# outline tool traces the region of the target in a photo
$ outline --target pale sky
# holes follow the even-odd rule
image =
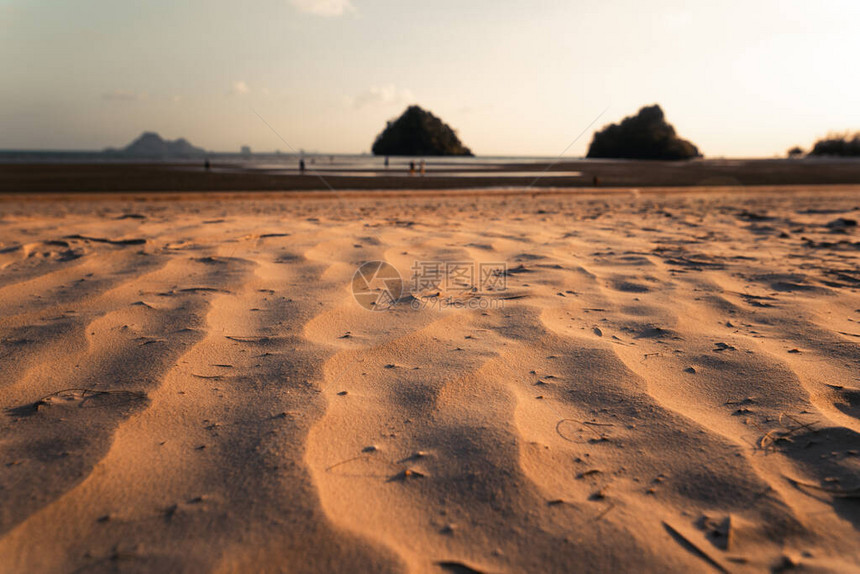
[[[636,112],[641,106],[659,102],[681,136],[694,142],[706,156],[763,157],[782,155],[795,144],[807,147],[830,131],[860,130],[860,1],[786,1],[758,0],[701,2],[662,0],[527,1],[499,0],[255,0],[0,0],[0,149],[98,149],[124,146],[144,131],[155,131],[170,139],[181,137],[212,151],[236,151],[244,144],[257,151],[290,150],[255,116],[254,109],[296,149],[336,153],[365,153],[384,124],[413,102],[433,112],[457,130],[463,142],[479,155],[557,155],[607,107],[605,114],[566,154],[584,155],[594,130]]]

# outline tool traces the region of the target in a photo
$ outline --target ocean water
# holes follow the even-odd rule
[[[300,159],[304,158],[307,169],[321,170],[374,171],[385,171],[385,158],[364,154],[320,154],[264,153],[245,154],[233,153],[211,153],[206,156],[213,165],[218,167],[267,171],[298,170]],[[203,157],[138,157],[90,151],[50,151],[0,150],[0,164],[23,163],[161,163],[197,165],[203,163]],[[460,171],[498,169],[510,164],[543,164],[555,162],[559,158],[547,157],[483,157],[389,157],[388,170],[400,169],[405,170],[409,168],[409,163],[414,161],[416,166],[422,158],[426,163],[427,169]],[[564,158],[572,160],[581,158]]]
[[[214,171],[233,172],[263,172],[275,174],[299,174],[299,161],[304,158],[307,173],[361,177],[401,176],[409,171],[410,162],[414,162],[417,171],[421,158],[425,161],[426,176],[438,176],[478,177],[489,175],[495,177],[526,177],[540,173],[553,176],[576,177],[581,173],[554,166],[545,171],[528,171],[528,166],[534,164],[535,168],[558,162],[560,158],[546,157],[390,157],[386,167],[384,157],[361,154],[302,154],[259,153],[250,155],[231,153],[212,153],[207,156]],[[0,150],[0,164],[79,163],[149,163],[195,165],[202,165],[204,159],[200,157],[136,157],[98,152],[74,151],[36,151]],[[512,164],[523,166],[519,169],[504,168]],[[562,158],[569,160],[581,158]]]

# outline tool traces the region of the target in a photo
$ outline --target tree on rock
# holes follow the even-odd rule
[[[620,124],[610,124],[601,131],[595,133],[587,154],[587,158],[610,158],[660,160],[683,160],[700,156],[698,148],[690,142],[677,136],[674,127],[665,120],[664,113],[657,104],[641,108],[637,115],[624,118]]]
[[[472,152],[460,142],[454,130],[431,113],[413,105],[407,108],[405,112],[397,119],[389,122],[385,130],[377,136],[372,148],[373,155],[398,156],[472,156]]]
[[[816,142],[808,155],[815,156],[831,156],[854,157],[860,156],[860,132],[853,134],[847,133],[841,135],[837,134],[833,134]]]

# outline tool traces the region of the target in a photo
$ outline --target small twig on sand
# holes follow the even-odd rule
[[[818,424],[819,421],[813,421],[805,424],[793,416],[786,413],[781,413],[778,419],[779,423],[785,428],[781,429],[772,429],[766,432],[759,441],[758,445],[761,449],[765,450],[780,440],[790,442],[792,442],[790,437],[799,431],[806,430],[810,430],[814,431],[813,425]],[[798,425],[794,427],[790,427],[782,421],[785,417]]]
[[[227,339],[238,342],[247,343],[264,343],[270,341],[270,337],[264,336],[257,337],[251,336],[225,336]]]
[[[724,567],[707,553],[683,535],[675,528],[664,521],[661,523],[671,536],[683,546],[704,560],[720,572],[728,574],[728,570]]]
[[[844,490],[846,489],[836,489],[828,488],[810,483],[803,482],[786,476],[785,478],[796,487],[800,489],[807,488],[829,494],[837,498],[860,499],[860,487]]]
[[[558,435],[569,442],[574,442],[574,441],[565,436],[561,431],[561,425],[566,422],[573,422],[578,424],[584,428],[592,432],[598,438],[602,440],[607,438],[586,423],[575,419],[568,418],[564,418],[559,420],[556,426],[556,431]],[[596,425],[598,423],[591,423]]]
[[[610,502],[608,507],[601,512],[595,519],[595,521],[598,521],[605,517],[608,513],[614,509],[616,505],[612,502]]]

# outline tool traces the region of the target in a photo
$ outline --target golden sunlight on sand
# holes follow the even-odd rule
[[[353,195],[333,199],[246,195],[214,199],[100,198],[53,202],[7,198],[0,205],[0,389],[0,571],[438,572],[695,571],[756,572],[801,565],[826,572],[860,568],[860,290],[860,196],[855,188],[799,190],[744,190],[508,196],[476,193]],[[419,261],[505,263],[504,285],[493,290],[410,288],[411,271]],[[350,286],[359,264],[386,260],[404,277],[403,295],[386,311],[368,311],[354,299]]]

